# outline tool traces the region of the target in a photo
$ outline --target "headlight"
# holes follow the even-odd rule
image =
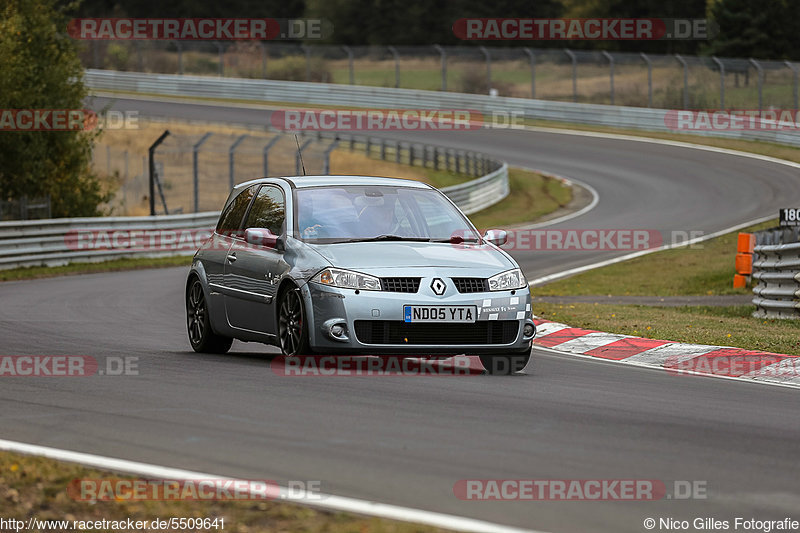
[[[357,272],[334,268],[326,268],[313,277],[312,281],[325,285],[334,287],[365,290],[381,290],[381,286],[379,278]]]
[[[523,274],[520,269],[514,269],[496,275],[489,278],[489,290],[494,291],[520,289],[527,287],[527,282]]]

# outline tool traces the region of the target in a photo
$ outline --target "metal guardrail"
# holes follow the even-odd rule
[[[476,213],[506,198],[510,192],[508,177],[508,165],[504,162],[500,168],[480,178],[461,184],[440,189],[445,194],[466,214]]]
[[[96,217],[0,222],[0,269],[28,266],[56,266],[74,262],[90,262],[136,256],[141,257],[152,257],[193,254],[196,250],[195,242],[180,242],[180,230],[209,230],[214,227],[218,218],[218,212],[136,217]],[[156,245],[130,239],[135,232],[148,233],[161,232],[169,236]],[[77,237],[79,232],[89,236],[94,230],[109,237],[108,246],[100,242],[81,243]],[[176,240],[170,243],[172,235]]]
[[[754,249],[755,256],[752,278],[758,282],[753,290],[754,295],[753,304],[757,307],[752,316],[760,318],[800,318],[800,242],[792,242],[784,244],[757,244]],[[757,234],[757,240],[783,240],[779,237],[786,237],[791,238],[791,232],[784,234],[782,230],[768,230]]]
[[[192,214],[166,215],[135,217],[70,218],[45,220],[0,222],[0,269],[28,266],[56,266],[74,262],[94,262],[129,257],[161,257],[193,254],[210,234],[218,219],[218,211]],[[502,164],[498,169],[480,178],[442,190],[467,214],[476,212],[505,198],[509,192],[507,164]]]
[[[756,297],[752,300],[757,309],[752,316],[764,318],[800,318],[800,243],[776,245],[765,245],[754,248],[759,257],[754,263],[753,278],[759,282],[752,290]]]
[[[84,79],[91,89],[136,92],[180,97],[223,98],[234,96],[238,99],[259,102],[282,102],[310,105],[387,108],[462,109],[477,111],[491,118],[493,113],[516,113],[527,119],[667,132],[679,131],[669,127],[673,111],[657,109],[577,103],[433,91],[302,82],[139,73],[88,69]],[[800,131],[787,129],[691,130],[691,134],[768,142],[800,147]]]

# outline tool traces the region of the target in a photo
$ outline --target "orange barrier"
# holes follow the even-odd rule
[[[746,288],[753,268],[753,254],[755,243],[755,235],[751,233],[739,233],[737,241],[737,252],[735,260],[735,266],[736,274],[734,275],[733,288]]]
[[[756,239],[754,234],[750,233],[739,233],[737,243],[737,252],[745,254],[753,254]]]

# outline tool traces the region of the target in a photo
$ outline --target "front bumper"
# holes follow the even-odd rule
[[[421,357],[460,354],[512,354],[528,351],[536,331],[531,318],[531,298],[528,289],[473,293],[458,293],[448,280],[447,296],[437,296],[426,289],[432,280],[423,278],[418,293],[404,293],[384,291],[359,291],[329,287],[313,282],[306,283],[301,289],[307,310],[311,348],[318,352],[358,354],[398,354]],[[392,322],[394,332],[404,330],[403,309],[404,305],[473,305],[477,307],[477,324],[441,325],[442,338],[427,344],[424,339],[430,339],[437,335],[430,325],[422,329],[428,330],[422,340],[395,335],[378,341],[363,334],[365,322],[378,321]],[[516,334],[490,335],[475,343],[476,330],[499,331],[509,332],[513,321],[516,325]],[[345,332],[337,339],[331,332],[332,326],[341,326]],[[465,328],[463,337],[457,334],[458,327]],[[524,335],[526,323],[531,331],[532,335]],[[506,342],[490,342],[501,338]]]

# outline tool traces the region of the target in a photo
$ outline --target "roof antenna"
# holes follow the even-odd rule
[[[297,146],[298,152],[298,156],[299,156],[303,172],[303,176],[306,176],[306,172],[302,155],[297,134],[295,134],[295,138]]]

